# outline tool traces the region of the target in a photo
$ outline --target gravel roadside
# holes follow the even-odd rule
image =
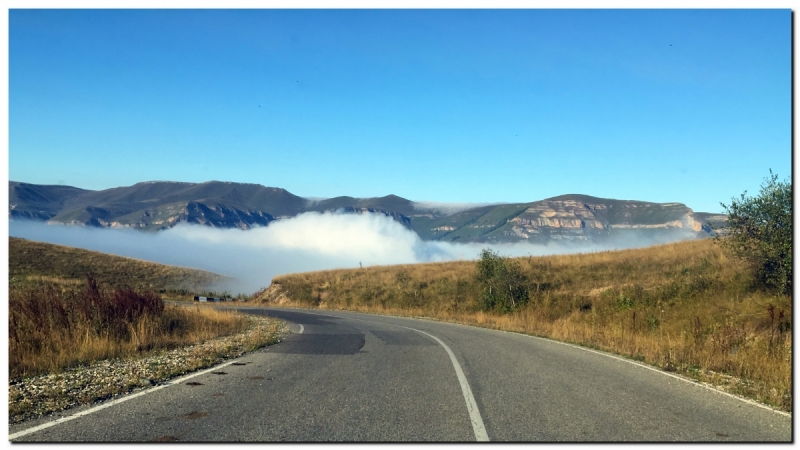
[[[195,345],[156,353],[133,359],[102,360],[91,365],[73,368],[57,373],[9,380],[9,424],[16,423],[85,404],[98,402],[152,386],[193,371],[212,366],[221,362],[281,341],[289,332],[286,323],[272,318],[247,315],[251,325],[244,333],[218,338]]]

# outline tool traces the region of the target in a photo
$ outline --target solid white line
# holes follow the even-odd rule
[[[298,334],[303,334],[304,330],[304,326],[302,324],[298,324],[300,328],[300,330]]]
[[[476,440],[480,442],[488,442],[489,438],[486,430],[479,410],[465,375],[453,352],[445,343],[435,336],[423,331],[408,327],[396,325],[428,336],[438,342],[446,351],[449,356],[457,375],[467,407],[471,421]]]
[[[224,367],[232,364],[236,360],[231,360],[222,364],[169,381],[164,384],[148,389],[114,400],[106,402],[91,408],[74,414],[70,416],[62,417],[51,422],[45,423],[7,436],[9,441],[74,419],[84,416],[143,395],[148,394],[173,385],[182,383],[182,382],[192,378]]]
[[[476,441],[481,442],[487,442],[490,440],[483,421],[480,412],[465,375],[453,352],[445,343],[435,336],[417,329],[395,324],[381,322],[377,322],[351,317],[345,317],[346,320],[356,320],[383,325],[388,325],[408,329],[425,335],[433,339],[443,347],[449,356],[455,370],[466,404],[470,418]],[[330,317],[343,318],[335,315]],[[324,314],[315,314],[319,316]]]

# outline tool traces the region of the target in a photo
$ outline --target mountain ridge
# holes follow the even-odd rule
[[[723,214],[696,212],[684,204],[676,202],[665,203],[601,198],[583,194],[567,194],[525,203],[498,203],[466,208],[449,213],[441,208],[431,207],[392,194],[381,197],[361,198],[342,196],[312,200],[295,195],[285,189],[250,183],[225,182],[213,180],[202,183],[151,181],[97,191],[61,185],[40,185],[9,181],[9,218],[45,221],[49,223],[102,227],[126,227],[149,231],[166,230],[181,222],[194,223],[215,227],[248,229],[307,212],[336,212],[350,214],[378,213],[386,215],[419,235],[421,239],[464,242],[513,242],[524,241],[545,242],[555,240],[600,241],[626,232],[649,233],[688,233],[689,237],[705,237],[726,220]]]

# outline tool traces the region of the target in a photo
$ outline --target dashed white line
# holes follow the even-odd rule
[[[300,330],[298,334],[303,334],[304,330],[304,326],[302,324],[298,324],[300,328]]]

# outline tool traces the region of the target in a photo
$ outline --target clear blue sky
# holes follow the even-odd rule
[[[791,11],[782,10],[11,10],[9,14],[9,179],[16,181],[103,189],[152,180],[250,182],[287,189],[296,195],[373,197],[394,194],[414,200],[453,202],[525,202],[568,193],[662,202],[681,201],[697,211],[721,212],[719,204],[746,190],[755,194],[770,168],[783,179],[791,173]]]

